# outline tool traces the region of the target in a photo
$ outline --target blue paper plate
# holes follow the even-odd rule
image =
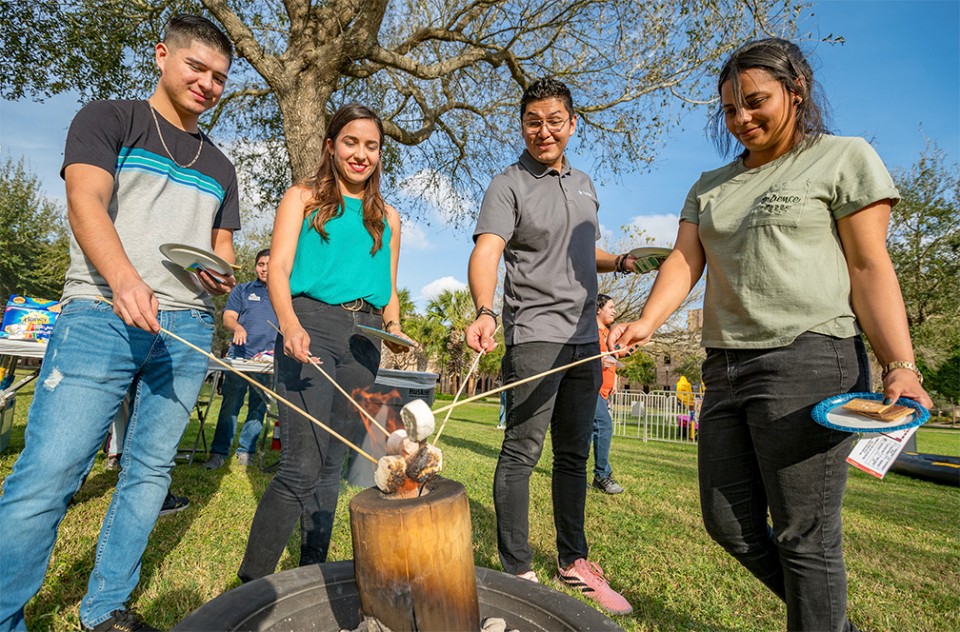
[[[879,393],[848,393],[829,397],[814,406],[811,416],[819,424],[832,429],[850,432],[863,433],[877,433],[897,431],[918,426],[928,421],[930,416],[929,411],[913,400],[901,398],[897,400],[896,404],[912,408],[914,413],[896,422],[886,422],[861,415],[851,410],[846,409],[842,406],[851,400],[859,398],[879,401],[883,401],[883,395]]]
[[[391,334],[383,330],[358,324],[357,327],[361,332],[376,338],[399,345],[410,347],[414,347],[415,343],[405,338]]]

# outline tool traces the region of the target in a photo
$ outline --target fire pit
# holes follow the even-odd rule
[[[360,599],[354,576],[354,564],[350,560],[303,567],[286,571],[245,584],[216,598],[192,613],[173,629],[177,632],[197,632],[254,630],[281,632],[314,630],[324,632],[356,629],[360,623]],[[498,617],[505,619],[508,628],[524,632],[541,631],[622,630],[615,622],[582,602],[550,588],[485,568],[476,568],[476,580],[481,618]]]
[[[493,617],[503,619],[510,630],[620,630],[612,620],[579,601],[550,588],[495,571],[474,567],[469,504],[463,485],[436,475],[423,485],[417,498],[401,498],[372,487],[358,494],[349,502],[355,560],[303,567],[256,580],[218,597],[188,616],[175,630],[318,630],[334,632],[358,629],[361,609],[369,624],[376,622],[396,632],[462,630],[479,632],[482,620]]]

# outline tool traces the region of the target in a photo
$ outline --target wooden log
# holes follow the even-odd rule
[[[473,552],[469,503],[463,484],[435,476],[426,485],[424,494],[414,499],[392,499],[374,487],[359,493],[350,502],[350,516],[354,555],[355,575],[364,617],[373,617],[395,632],[412,631],[463,631],[476,632],[481,629]]]

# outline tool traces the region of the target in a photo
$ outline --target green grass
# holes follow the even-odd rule
[[[590,490],[587,506],[587,533],[592,556],[635,607],[634,614],[616,619],[626,630],[782,630],[785,624],[784,607],[705,535],[699,517],[695,446],[616,438],[611,457],[618,479],[628,491],[615,497]],[[864,630],[960,630],[960,490],[891,474],[881,482],[852,468],[844,509],[845,548],[849,579],[850,616]],[[202,604],[239,584],[234,575],[244,552],[250,521],[270,476],[233,464],[216,472],[182,464],[174,469],[172,490],[191,499],[188,510],[159,519],[144,558],[142,578],[129,604],[153,624],[167,629]],[[93,561],[96,539],[117,475],[103,469],[103,456],[98,456],[97,464],[63,522],[46,581],[26,611],[32,629],[77,629],[79,605]],[[476,564],[499,569],[492,498],[492,476],[502,434],[495,429],[498,409],[493,400],[457,408],[441,441],[446,463],[445,476],[465,484],[470,499]],[[535,553],[535,569],[542,578],[552,577],[555,552],[550,496],[549,445],[531,480],[531,543]],[[331,549],[331,561],[353,557],[346,504],[357,488],[344,488]],[[922,428],[919,434],[920,451],[960,455],[960,432]],[[0,477],[6,477],[23,443],[23,429],[32,387],[27,387],[19,399],[11,447],[0,456]],[[279,567],[286,569],[296,566],[299,540],[294,534]]]

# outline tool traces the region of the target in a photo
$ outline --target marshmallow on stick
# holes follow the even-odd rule
[[[406,429],[407,435],[410,440],[418,443],[423,441],[433,433],[435,429],[435,419],[434,414],[429,405],[423,399],[415,399],[404,405],[401,410],[401,418]]]
[[[440,471],[442,464],[442,454],[439,449],[422,441],[418,443],[410,440],[407,436],[407,431],[402,428],[393,432],[388,438],[386,447],[387,455],[379,459],[374,476],[375,483],[381,491],[396,498],[411,498],[419,495],[419,487]]]

